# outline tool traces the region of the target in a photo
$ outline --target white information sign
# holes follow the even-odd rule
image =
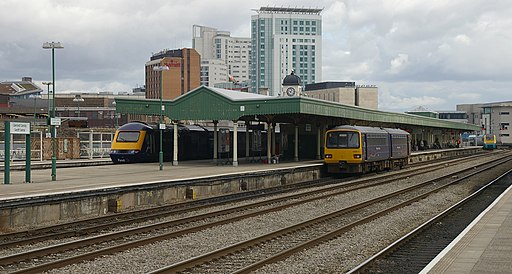
[[[159,124],[159,129],[164,130],[166,129],[166,125],[162,123],[163,124]]]
[[[30,134],[30,123],[18,122],[10,122],[10,130],[11,134]]]
[[[54,126],[60,126],[61,124],[61,118],[57,117],[55,118],[51,118],[51,125]]]

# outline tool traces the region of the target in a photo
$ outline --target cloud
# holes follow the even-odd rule
[[[407,66],[408,60],[408,55],[406,54],[398,54],[398,56],[396,58],[392,59],[390,63],[390,73],[395,74],[397,74],[401,72]]]
[[[419,106],[427,107],[433,109],[432,106],[436,106],[444,104],[447,101],[442,98],[430,96],[421,96],[417,97],[413,96],[412,97],[402,96],[396,96],[386,91],[379,93],[379,107],[386,110],[393,111],[402,111],[411,110]]]
[[[57,91],[90,90],[130,91],[132,87],[144,85],[144,65],[153,53],[166,48],[191,47],[192,25],[199,24],[231,32],[233,36],[250,37],[251,29],[250,21],[255,9],[264,6],[303,7],[323,8],[322,80],[349,81],[379,85],[381,108],[409,110],[420,102],[428,103],[434,109],[454,109],[457,103],[476,103],[509,99],[512,75],[512,16],[512,4],[508,1],[461,0],[403,1],[342,0],[298,1],[284,0],[271,4],[267,1],[237,2],[222,0],[213,2],[196,0],[184,1],[155,0],[147,3],[133,0],[79,0],[75,1],[55,0],[0,1],[0,80],[15,80],[28,75],[41,82],[51,78],[51,52],[41,48],[42,43],[48,41],[61,41],[66,48],[55,52]]]

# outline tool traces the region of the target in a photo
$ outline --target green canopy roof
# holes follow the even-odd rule
[[[276,97],[236,91],[201,86],[173,100],[162,100],[165,107],[164,115],[174,120],[241,120],[248,117],[259,115],[292,115],[297,114],[309,116],[343,118],[353,120],[433,127],[475,131],[480,130],[480,126],[402,113],[388,112],[348,105],[306,97]],[[150,99],[126,99],[116,98],[116,111],[122,113],[152,115],[159,116],[160,100]]]

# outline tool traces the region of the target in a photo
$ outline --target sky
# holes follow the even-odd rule
[[[196,24],[231,32],[232,37],[250,37],[250,19],[260,7],[322,8],[322,81],[354,81],[358,84],[377,85],[379,89],[379,109],[396,112],[412,110],[420,106],[433,110],[455,110],[457,104],[512,101],[512,0],[429,0],[357,0],[277,1],[191,0],[187,1],[165,0],[138,1],[132,0],[0,0],[0,81],[14,81],[26,76],[32,77],[36,84],[51,80],[51,51],[41,48],[44,42],[61,42],[65,49],[55,49],[56,92],[127,92],[144,85],[144,65],[153,54],[162,50],[192,47],[192,26]]]

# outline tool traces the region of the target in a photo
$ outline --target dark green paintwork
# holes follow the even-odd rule
[[[165,110],[164,115],[174,120],[238,120],[244,116],[272,114],[303,114],[339,117],[349,119],[399,124],[405,124],[430,127],[434,127],[475,131],[480,130],[479,126],[402,113],[388,112],[345,105],[327,101],[303,97],[264,97],[264,99],[233,100],[224,96],[212,89],[203,86],[173,100],[164,100]],[[140,100],[116,98],[116,111],[121,113],[154,115],[159,116],[159,100],[150,99]]]

